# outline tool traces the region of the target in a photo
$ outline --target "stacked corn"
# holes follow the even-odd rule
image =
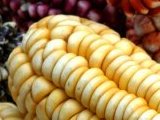
[[[8,67],[10,75],[9,78],[9,86],[12,96],[25,120],[50,120],[48,119],[57,120],[85,120],[89,119],[94,120],[102,119],[113,120],[133,120],[137,119],[142,120],[160,120],[160,111],[159,98],[160,94],[159,90],[160,82],[160,74],[159,76],[160,65],[151,59],[143,50],[124,38],[120,38],[119,34],[105,26],[79,17],[71,16],[58,15],[56,16],[49,16],[32,25],[24,38],[22,45],[13,50],[8,60]]]

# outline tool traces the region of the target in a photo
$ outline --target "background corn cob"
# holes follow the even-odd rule
[[[159,14],[160,1],[156,0],[105,0],[109,3],[115,6],[121,7],[124,11],[127,16],[131,16],[135,14],[136,13],[147,15],[147,14],[152,15]]]
[[[19,111],[17,107],[13,104],[12,103],[8,103],[4,102],[5,103],[0,103],[0,120],[24,120],[22,119],[23,117],[23,116]]]
[[[4,24],[3,22],[1,26],[0,24],[0,64],[4,64],[8,58],[9,54],[16,46],[20,45],[22,40],[23,34],[19,32],[15,22],[4,22]]]
[[[42,102],[42,98],[47,95],[52,91],[52,87],[50,90],[50,85],[53,86],[53,84],[64,89],[68,96],[76,98],[80,102],[86,107],[97,114],[99,118],[113,119],[115,116],[119,118],[124,112],[126,120],[130,117],[133,119],[138,116],[140,119],[144,119],[145,117],[156,118],[160,115],[155,111],[148,108],[145,99],[135,97],[134,95],[128,94],[124,91],[118,89],[114,83],[110,81],[105,77],[100,69],[95,68],[87,69],[88,65],[86,60],[82,57],[76,57],[73,53],[66,54],[65,51],[76,53],[81,50],[77,51],[78,48],[77,44],[83,39],[85,39],[84,35],[96,35],[93,29],[88,28],[83,26],[80,22],[68,21],[57,23],[60,21],[56,17],[48,17],[33,25],[28,32],[25,37],[21,48],[16,48],[12,53],[8,61],[8,66],[10,73],[9,87],[12,93],[14,99],[19,106],[23,105],[22,109],[29,109],[28,112],[30,107],[34,107]],[[19,102],[24,102],[24,98],[20,97],[20,91],[26,90],[22,86],[26,84],[29,80],[31,76],[35,77],[35,72],[37,76],[38,75],[42,75],[44,76],[43,80],[36,80],[41,78],[34,78],[33,82],[28,82],[32,88],[28,88],[27,92],[21,92],[24,93],[29,93],[26,98],[27,99],[25,105]],[[157,105],[159,103],[158,99],[152,100],[152,98],[149,102],[151,107],[158,110]],[[94,61],[94,58],[93,61],[89,61],[89,67],[99,67],[99,64],[102,64],[100,60],[98,60],[98,63]],[[120,113],[114,114],[116,111],[118,106],[120,106],[125,104],[127,109]],[[125,55],[126,53],[121,50],[117,50],[119,51],[118,56],[120,57],[123,56],[127,62],[131,57]],[[95,91],[95,95],[100,97],[103,93],[103,96],[100,100],[96,97],[92,100],[97,99],[96,103],[91,104],[89,100],[94,94]],[[100,92],[102,88],[104,89],[103,85],[109,86],[105,84],[110,84],[112,83],[111,87],[107,91],[102,93]],[[105,46],[112,50],[117,49],[110,42],[106,42]],[[78,33],[84,33],[82,36],[75,40],[73,36],[74,35]],[[143,70],[135,61],[130,60],[133,66],[138,66],[136,67]],[[84,21],[80,20],[85,24],[89,24],[93,27],[89,21]],[[60,32],[64,26],[68,28],[64,32]],[[94,40],[100,39],[98,41],[107,41],[104,37],[104,40],[100,37]],[[124,64],[118,61],[117,64],[121,65]],[[104,33],[105,37],[107,38],[108,33]],[[50,23],[49,28],[46,29],[48,23]],[[105,28],[102,25],[98,24],[96,25],[101,26],[101,28]],[[91,59],[89,53],[87,58]],[[95,110],[94,105],[98,104]],[[101,59],[103,57],[101,56],[97,59]],[[149,69],[145,70],[150,73]],[[106,76],[110,77],[107,72]],[[75,18],[70,16],[67,18]],[[43,30],[43,34],[39,33]],[[93,48],[91,52],[95,52]],[[89,87],[93,84],[93,88]],[[34,108],[32,112],[35,114]],[[76,83],[70,86],[71,83]],[[105,112],[108,111],[112,110],[112,112]],[[76,77],[78,79],[71,79]],[[50,22],[47,21],[51,18]],[[158,78],[159,76],[154,75]],[[110,29],[106,27],[105,29]],[[110,61],[112,65],[112,60]],[[91,64],[94,62],[96,64]],[[126,99],[129,97],[131,99]],[[72,43],[76,42],[76,44]],[[51,85],[51,81],[53,82]]]
[[[0,15],[0,101],[12,101],[9,93],[7,87],[8,89],[7,85],[8,71],[7,71],[5,63],[8,58],[8,57],[10,53],[15,47],[21,43],[22,38],[23,34],[20,34],[20,33],[17,28],[15,22],[6,22],[4,23]]]
[[[160,50],[159,39],[160,41],[159,33],[160,27],[159,23],[160,19],[160,1],[154,0],[135,0],[137,1],[131,0],[106,0],[107,2],[111,4],[115,7],[123,10],[127,17],[126,28],[127,28],[127,32],[126,36],[135,43],[138,44],[140,44],[152,57],[154,59],[159,62],[160,60],[160,55],[159,48]]]
[[[83,17],[99,22],[106,24],[113,27],[124,35],[125,31],[123,26],[125,23],[125,17],[123,13],[115,8],[107,4],[105,0],[56,0],[40,0],[42,1],[34,0],[2,0],[0,4],[1,5],[0,12],[7,20],[6,16],[7,17],[11,17],[7,19],[13,19],[17,23],[19,28],[23,31],[26,31],[31,24],[44,17],[49,15],[64,14],[70,14],[79,16]]]
[[[8,90],[8,82],[7,84],[8,80],[7,82],[8,74],[8,70],[7,72],[6,67],[4,67],[0,66],[0,101],[4,101],[2,102],[7,101],[12,101],[10,94],[10,92]]]

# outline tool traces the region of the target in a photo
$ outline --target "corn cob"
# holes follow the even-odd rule
[[[12,103],[8,103],[4,102],[6,103],[0,103],[0,120],[23,120],[22,117],[23,119],[23,115],[19,112],[17,107],[13,104]]]
[[[18,53],[14,55],[18,57],[17,58],[23,58],[23,59],[16,60],[20,62],[20,63],[15,62],[15,67],[11,69],[14,70],[16,75],[16,69],[18,70],[21,65],[25,69],[24,73],[28,79],[22,79],[26,81],[22,81],[21,77],[19,76],[20,80],[18,84],[16,86],[14,85],[16,81],[13,81],[10,76],[9,81],[9,86],[12,95],[19,108],[20,112],[26,115],[24,119],[27,120],[37,119],[40,120],[47,120],[51,119],[55,120],[62,119],[71,119],[72,116],[77,114],[77,118],[85,117],[88,116],[91,120],[91,118],[97,120],[99,119],[93,114],[87,110],[85,110],[77,101],[70,99],[70,101],[68,97],[64,92],[64,91],[58,88],[57,88],[50,82],[44,78],[36,75],[30,76],[32,74],[27,74],[30,73],[34,74],[33,73],[32,69],[27,60],[26,56],[21,56],[26,54],[22,53]],[[69,114],[66,110],[70,109],[71,105],[72,106],[71,110],[74,110]],[[61,110],[63,114],[58,113],[60,112]],[[13,80],[17,78],[13,77]],[[40,89],[38,91],[37,87],[38,88]],[[17,69],[17,65],[19,66]],[[59,118],[55,118],[58,117],[59,115]],[[16,58],[16,57],[15,57],[12,59]],[[19,50],[18,48],[17,51]],[[31,97],[34,96],[36,97]]]
[[[89,59],[89,69],[87,61],[82,57],[74,55],[79,54],[80,48],[78,44],[82,42],[80,41],[85,39],[85,41],[93,39],[96,35],[97,37],[94,42],[98,41],[97,44],[104,46],[103,52],[118,53],[117,55],[111,55],[111,60],[104,62],[104,70],[108,69],[108,65],[112,65],[113,57],[116,59],[121,60],[121,62],[115,62],[113,66],[116,65],[118,67],[125,64],[122,63],[126,62],[137,70],[145,71],[145,75],[136,79],[144,80],[144,76],[148,76],[152,75],[159,83],[159,75],[155,75],[148,69],[142,69],[140,65],[129,57],[129,55],[127,56],[125,52],[116,48],[113,43],[108,42],[106,36],[110,35],[111,30],[107,27],[105,28],[99,27],[99,30],[104,29],[102,37],[94,33],[98,33],[98,28],[95,32],[93,26],[102,26],[99,24],[91,25],[90,21],[85,20],[81,20],[82,24],[78,21],[68,20],[58,23],[59,19],[50,21],[47,29],[48,20],[53,18],[48,17],[33,25],[28,32],[24,39],[21,47],[17,47],[11,54],[8,60],[8,67],[10,74],[9,83],[9,87],[13,97],[19,108],[21,112],[25,114],[29,111],[31,113],[27,116],[35,114],[38,119],[46,116],[44,111],[46,106],[46,96],[48,101],[52,91],[58,87],[62,88],[68,96],[74,98],[84,106],[94,113],[96,113],[99,118],[103,118],[111,120],[114,119],[123,119],[127,120],[129,119],[133,120],[137,118],[142,119],[148,118],[149,119],[158,119],[159,115],[156,111],[151,109],[147,106],[147,102],[149,102],[149,106],[159,111],[156,106],[160,104],[156,95],[149,101],[146,102],[145,100],[132,94],[129,94],[125,91],[118,88],[114,82],[110,81],[107,77],[111,78],[112,74],[111,75],[107,73],[105,77],[104,73],[100,69],[91,67],[99,67],[103,70],[101,67],[102,62],[100,60],[94,61],[97,59],[90,60],[95,49],[91,49],[89,53],[88,51],[88,56],[86,55],[87,47],[82,46],[81,50],[86,49],[86,51],[83,51],[81,55],[88,59]],[[158,88],[158,86],[154,86],[150,91],[150,95],[155,94],[155,89],[153,88]],[[109,71],[113,72],[114,67],[110,67]],[[145,88],[145,91],[139,93],[146,93],[148,89]],[[51,101],[57,97],[50,97]],[[37,112],[40,107],[42,111],[38,113]],[[124,72],[124,66],[120,71]],[[102,59],[103,55],[98,58],[98,59]],[[90,28],[85,26],[87,23]],[[61,108],[59,106],[57,113]],[[49,105],[48,110],[52,107]],[[88,39],[84,36],[88,35]],[[98,55],[102,55],[100,51]],[[148,85],[147,88],[151,86],[151,84]],[[109,34],[105,32],[108,30]],[[65,53],[68,52],[74,52],[72,53]],[[112,34],[115,34],[114,30]],[[43,115],[40,118],[39,115]],[[122,59],[117,59],[120,57]]]
[[[115,119],[123,119],[123,114],[125,119],[135,119],[135,117],[140,117],[142,119],[145,117],[149,117],[146,112],[151,111],[150,117],[152,118],[155,116],[159,115],[155,110],[151,110],[147,105],[146,100],[139,98],[132,94],[128,94],[126,91],[118,89],[115,83],[107,79],[101,70],[97,68],[93,68],[89,69],[86,67],[88,66],[87,62],[83,57],[77,56],[71,53],[64,53],[63,48],[60,50],[53,50],[40,64],[42,72],[38,71],[37,66],[33,61],[37,60],[38,65],[39,63],[38,57],[43,55],[45,48],[41,47],[43,48],[39,49],[31,59],[31,66],[27,61],[27,57],[25,63],[21,64],[23,60],[16,60],[15,65],[12,69],[14,72],[11,76],[9,80],[9,84],[11,92],[21,112],[25,111],[25,107],[30,114],[36,114],[38,118],[44,119],[48,120],[51,119],[51,106],[55,106],[56,104],[55,100],[64,98],[63,96],[58,97],[55,92],[57,89],[56,87],[51,89],[50,87],[54,85],[63,89],[65,89],[66,94],[70,97],[74,98],[78,101],[82,103],[83,106],[89,109],[93,112],[96,113],[99,118],[103,118],[111,120],[115,117]],[[15,58],[22,58],[20,54],[26,54],[22,52],[18,54],[19,47],[10,55],[14,57],[10,57],[11,61],[9,64],[10,65]],[[33,69],[37,73],[44,76],[46,78],[39,77],[33,74],[30,78],[28,73]],[[135,115],[136,109],[140,108],[144,106],[146,111],[139,113],[139,116]],[[42,103],[41,109],[45,109],[46,115],[44,112],[34,113],[36,108],[38,112],[38,108]],[[54,116],[54,112],[52,115],[52,119],[55,120]],[[25,80],[24,78],[24,74],[27,75]],[[62,112],[62,116],[65,116],[65,113]],[[30,69],[26,68],[28,67],[33,67]],[[24,73],[20,72],[20,68]],[[65,99],[69,99],[66,95]],[[124,108],[123,110],[121,109],[122,105]],[[67,120],[66,116],[63,120]],[[58,41],[63,44],[61,40]],[[51,81],[54,83],[52,84],[49,82]],[[51,66],[51,60],[53,64]],[[48,82],[51,85],[47,85]],[[48,98],[44,97],[48,95]],[[47,115],[50,116],[48,119]],[[25,69],[25,71],[22,70]],[[18,80],[17,76],[18,74]]]
[[[70,16],[58,15],[52,18],[48,17],[47,17],[36,23],[31,26],[30,29],[34,28],[37,29],[39,28],[37,27],[47,27],[47,25],[49,29],[52,29],[51,35],[51,39],[53,35],[54,37],[55,38],[68,40],[66,39],[72,34],[78,30],[83,30],[98,34],[100,36],[95,35],[91,36],[92,35],[86,35],[86,40],[87,38],[88,43],[85,42],[81,45],[85,45],[85,47],[88,47],[90,43],[94,42],[95,41],[101,37],[101,39],[106,40],[105,42],[106,42],[113,45],[118,49],[122,50],[125,54],[131,56],[133,60],[142,65],[143,67],[148,68],[152,70],[157,73],[160,69],[160,65],[158,64],[147,55],[144,50],[143,50],[139,47],[135,45],[127,39],[125,38],[120,38],[120,35],[116,32],[114,30],[110,29],[106,26],[103,25],[86,19],[80,18],[74,16]],[[84,50],[83,47],[80,46],[80,51],[79,55],[80,55],[84,54]],[[34,29],[30,31],[29,31],[27,35],[28,36],[34,32]],[[80,22],[84,25],[82,26],[80,26],[80,24],[76,22]],[[57,26],[59,26],[54,29],[52,28],[57,25]],[[91,28],[91,29],[86,28],[85,26],[87,26]],[[59,32],[63,30],[65,33]],[[82,40],[85,41],[82,37],[81,42]],[[128,48],[126,48],[122,46],[126,46]],[[70,24],[71,26],[68,25]],[[80,32],[79,35],[81,34]]]
[[[48,25],[50,29],[53,28],[51,31],[51,36],[50,34],[51,39],[63,39],[68,42],[67,48],[68,52],[73,52],[73,53],[81,55],[85,57],[89,60],[89,63],[90,67],[99,67],[102,65],[102,69],[110,79],[112,79],[118,84],[121,89],[127,89],[129,92],[134,93],[142,97],[145,97],[147,90],[154,84],[159,81],[159,75],[153,75],[152,77],[153,72],[157,74],[159,71],[159,64],[151,60],[148,60],[149,59],[145,53],[143,52],[136,51],[137,48],[135,48],[136,53],[132,56],[131,54],[131,58],[120,51],[116,49],[112,46],[111,47],[108,41],[107,41],[106,45],[93,47],[93,48],[88,45],[92,42],[98,41],[98,38],[90,41],[88,42],[87,37],[92,36],[91,34],[91,30],[76,31],[80,25],[74,21],[73,23],[72,23],[68,21],[64,21],[59,23],[58,24],[56,19],[55,22],[53,17],[49,22],[46,21],[50,18],[48,17],[41,21],[31,27],[31,31],[32,33],[33,28],[40,27],[40,28]],[[104,34],[102,35],[103,41],[104,43],[106,39],[109,39],[110,34],[109,34],[112,30],[108,33],[106,29],[101,27],[100,27],[95,30],[94,28],[96,25],[92,25],[90,22],[83,19],[82,23],[89,25],[96,32],[103,30]],[[137,63],[137,59],[135,63],[132,59],[137,53],[139,56],[143,55],[146,57],[142,59],[141,58],[140,62],[146,60],[150,63],[150,65],[142,63],[145,67],[150,68],[151,70],[143,68],[143,70]],[[155,86],[148,91],[152,91],[154,92],[149,92],[146,98],[149,103],[153,108],[158,107],[153,105],[152,106],[154,96],[150,98],[152,94],[156,91]],[[32,39],[29,44],[28,42],[26,45],[27,40],[24,40],[23,49],[27,52],[30,46],[31,42],[36,42],[36,39]],[[116,78],[114,76],[114,71],[119,68],[119,67],[124,64],[124,66],[117,73],[120,76]],[[154,78],[154,82],[149,83],[146,88],[142,91],[141,90],[142,87],[148,82],[146,81],[150,81]],[[79,44],[83,39],[83,41],[79,49],[79,51],[83,51],[82,54],[77,53],[77,51]],[[128,61],[132,63],[132,64],[126,67],[125,62],[127,62]],[[92,54],[98,47],[101,49],[93,55]],[[78,39],[77,40],[77,35],[82,36]],[[108,67],[108,65],[112,63],[110,62],[113,62],[113,64]],[[68,22],[72,26],[67,26]],[[64,33],[60,31],[66,29]],[[120,58],[121,62],[119,65],[118,63]],[[142,72],[144,76],[139,76]],[[135,84],[136,84],[135,87],[130,87]],[[57,26],[54,28],[52,27],[56,25],[57,22]],[[101,55],[101,57],[97,57],[97,55]],[[98,23],[97,26],[102,26]],[[112,61],[118,58],[115,62]],[[138,81],[135,80],[139,78],[140,80]],[[114,35],[115,31],[111,34]],[[115,40],[112,44],[116,43]],[[111,72],[109,71],[108,73],[108,70],[112,70]],[[156,93],[156,96],[158,96],[158,93]],[[85,35],[87,36],[85,40]],[[49,23],[53,23],[54,24],[49,24]],[[103,61],[104,64],[102,64],[102,61]],[[145,80],[144,84],[142,81],[144,81]],[[86,40],[88,43],[85,42]],[[85,44],[83,44],[84,41]],[[76,26],[75,28],[73,27]],[[123,82],[126,81],[125,83]]]
[[[147,55],[141,48],[135,45],[131,42],[130,42],[125,38],[123,38],[121,39],[119,34],[105,26],[86,19],[81,19],[77,17],[73,16],[68,16],[58,15],[55,17],[50,19],[50,17],[48,17],[31,26],[31,28],[38,28],[38,26],[41,27],[40,23],[43,26],[48,26],[50,30],[51,29],[55,26],[59,24],[60,24],[60,26],[54,30],[53,30],[51,34],[54,35],[54,38],[60,38],[64,39],[68,38],[70,34],[71,34],[73,29],[75,29],[74,31],[75,33],[78,29],[81,30],[87,29],[88,30],[86,27],[79,26],[75,21],[80,22],[80,20],[83,25],[86,25],[90,27],[94,33],[98,33],[103,39],[107,40],[108,43],[115,45],[115,47],[121,50],[128,55],[132,57],[132,59],[136,61],[146,68],[149,68],[155,72],[158,73],[160,69],[160,65],[158,64]],[[94,38],[91,36],[85,36],[89,38],[91,37],[93,40],[90,41],[90,44],[91,43],[97,39],[101,38],[100,37],[96,35],[94,35]],[[62,33],[60,32],[62,29],[66,31],[66,33]],[[88,42],[87,46],[85,42],[86,47],[90,46]],[[82,47],[83,50],[80,50],[80,54],[81,56],[81,51],[85,51],[84,50]],[[66,26],[68,25],[71,25],[72,23],[72,26],[68,27]],[[70,21],[70,23],[68,19],[73,19]],[[127,47],[122,47],[122,46],[126,46]],[[32,29],[31,32],[33,32]],[[91,33],[91,30],[89,30],[90,31]],[[64,24],[65,26],[63,26]],[[76,27],[77,26],[79,27]]]
[[[9,81],[9,87],[11,91],[11,93],[21,113],[25,114],[24,120],[29,120],[35,119],[42,120],[47,120],[51,119],[55,120],[62,119],[72,119],[70,118],[74,116],[72,115],[77,115],[75,116],[78,120],[82,118],[87,119],[86,117],[87,117],[94,120],[99,120],[96,116],[87,110],[85,110],[77,101],[70,99],[70,101],[68,97],[64,92],[64,91],[58,88],[57,88],[49,82],[45,78],[38,76],[35,75],[31,76],[33,73],[32,69],[27,60],[28,60],[27,56],[23,53],[19,53],[21,49],[17,48],[15,52],[19,55],[18,56],[15,54],[16,57],[13,58],[15,65],[12,69],[14,71],[13,76],[17,73],[16,70],[18,70],[17,65],[20,67],[24,65],[26,72],[24,70],[24,73],[28,79],[24,81],[23,82],[20,76],[19,77],[19,85],[14,86],[15,83],[11,78],[10,76]],[[68,110],[69,109],[73,110],[69,115]],[[15,61],[14,58],[23,58],[18,60]],[[36,90],[32,88],[37,88],[38,86],[39,90],[38,89]],[[60,51],[64,54],[66,52],[62,51],[64,52]],[[17,78],[13,77],[13,80]],[[15,62],[19,61],[19,63]],[[31,92],[36,91],[33,93]],[[59,115],[59,118],[55,118],[58,117]],[[72,107],[72,108],[69,107],[73,106]],[[62,112],[62,113],[59,112],[63,111]],[[31,96],[36,96],[34,97]]]

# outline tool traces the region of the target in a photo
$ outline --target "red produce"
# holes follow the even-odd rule
[[[144,38],[142,38],[143,41],[143,45],[146,50],[152,53],[158,52],[159,49],[160,51],[160,32],[155,32],[151,33],[147,35],[146,34]]]
[[[15,12],[19,9],[20,5],[20,1],[18,0],[11,0],[10,2],[10,6],[11,10],[13,10]]]
[[[24,4],[19,8],[18,12],[18,16],[19,14],[20,18],[25,19],[26,19],[26,18],[28,15],[28,10],[27,12],[28,8],[28,4]]]
[[[2,1],[4,5],[8,6],[11,0],[2,0]]]
[[[37,6],[37,12],[40,17],[44,17],[48,15],[49,7],[47,5],[43,4],[41,6],[41,4]]]
[[[144,35],[152,32],[155,31],[155,28],[153,23],[151,19],[148,17],[144,15],[136,15],[134,19],[134,28],[136,32],[137,35],[139,36],[143,36]]]
[[[57,7],[61,7],[63,4],[64,0],[49,0],[47,1],[52,1],[50,2],[54,5],[53,6]],[[44,1],[45,1],[46,0],[44,0]]]
[[[75,8],[77,4],[77,0],[65,0],[64,12],[65,11],[67,13],[73,13],[71,14],[75,13]]]
[[[36,0],[3,0],[2,6],[6,6],[4,10],[3,7],[0,7],[0,14],[5,17],[5,14],[7,14],[9,18],[13,19],[17,22],[18,26],[21,30],[26,30],[29,28],[23,28],[25,27],[31,22],[35,22],[44,17],[48,15],[62,14],[77,15],[82,17],[91,19],[108,25],[119,32],[120,33],[125,33],[125,22],[124,18],[125,18],[123,13],[117,9],[112,11],[112,8],[110,4],[107,4],[105,0],[40,0],[42,1]]]
[[[156,61],[160,63],[160,51],[159,51],[155,53],[153,57]]]
[[[91,5],[89,1],[83,0],[79,0],[77,4],[77,15],[82,16],[80,17],[84,17],[88,12],[91,7]],[[93,18],[93,20],[94,20],[94,19]]]
[[[101,20],[101,12],[97,10],[93,10],[95,9],[91,10],[88,12],[87,18],[91,19],[98,22]]]
[[[136,13],[143,14],[147,15],[145,14],[149,14],[151,15],[158,12],[159,14],[160,1],[158,0],[105,0],[109,3],[116,7],[119,7],[123,9],[127,16],[134,15]]]
[[[63,12],[59,9],[56,9],[50,8],[48,14],[49,15],[54,15],[61,14]]]
[[[38,14],[37,13],[37,5],[35,4],[30,4],[28,8],[28,12],[30,17],[35,18],[37,18]]]
[[[154,59],[160,62],[160,21],[160,1],[158,0],[107,0],[108,3],[113,5],[115,8],[122,9],[125,14],[126,14],[127,18],[126,29],[127,27],[127,32],[126,36],[132,41],[137,44],[139,44],[144,47],[144,48],[153,58]]]

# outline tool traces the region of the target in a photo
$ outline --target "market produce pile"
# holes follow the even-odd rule
[[[106,26],[86,19],[73,16],[58,15],[56,16],[49,16],[32,25],[25,35],[21,46],[14,49],[12,53],[11,53],[7,62],[7,66],[9,71],[9,87],[12,96],[22,116],[19,116],[19,119],[30,120],[78,120],[86,119],[97,120],[101,119],[114,120],[133,120],[137,119],[142,120],[160,120],[160,102],[159,98],[160,92],[159,90],[160,86],[160,65],[151,59],[145,51],[125,38],[121,38],[118,33]],[[7,118],[7,115],[1,114],[0,118]]]

